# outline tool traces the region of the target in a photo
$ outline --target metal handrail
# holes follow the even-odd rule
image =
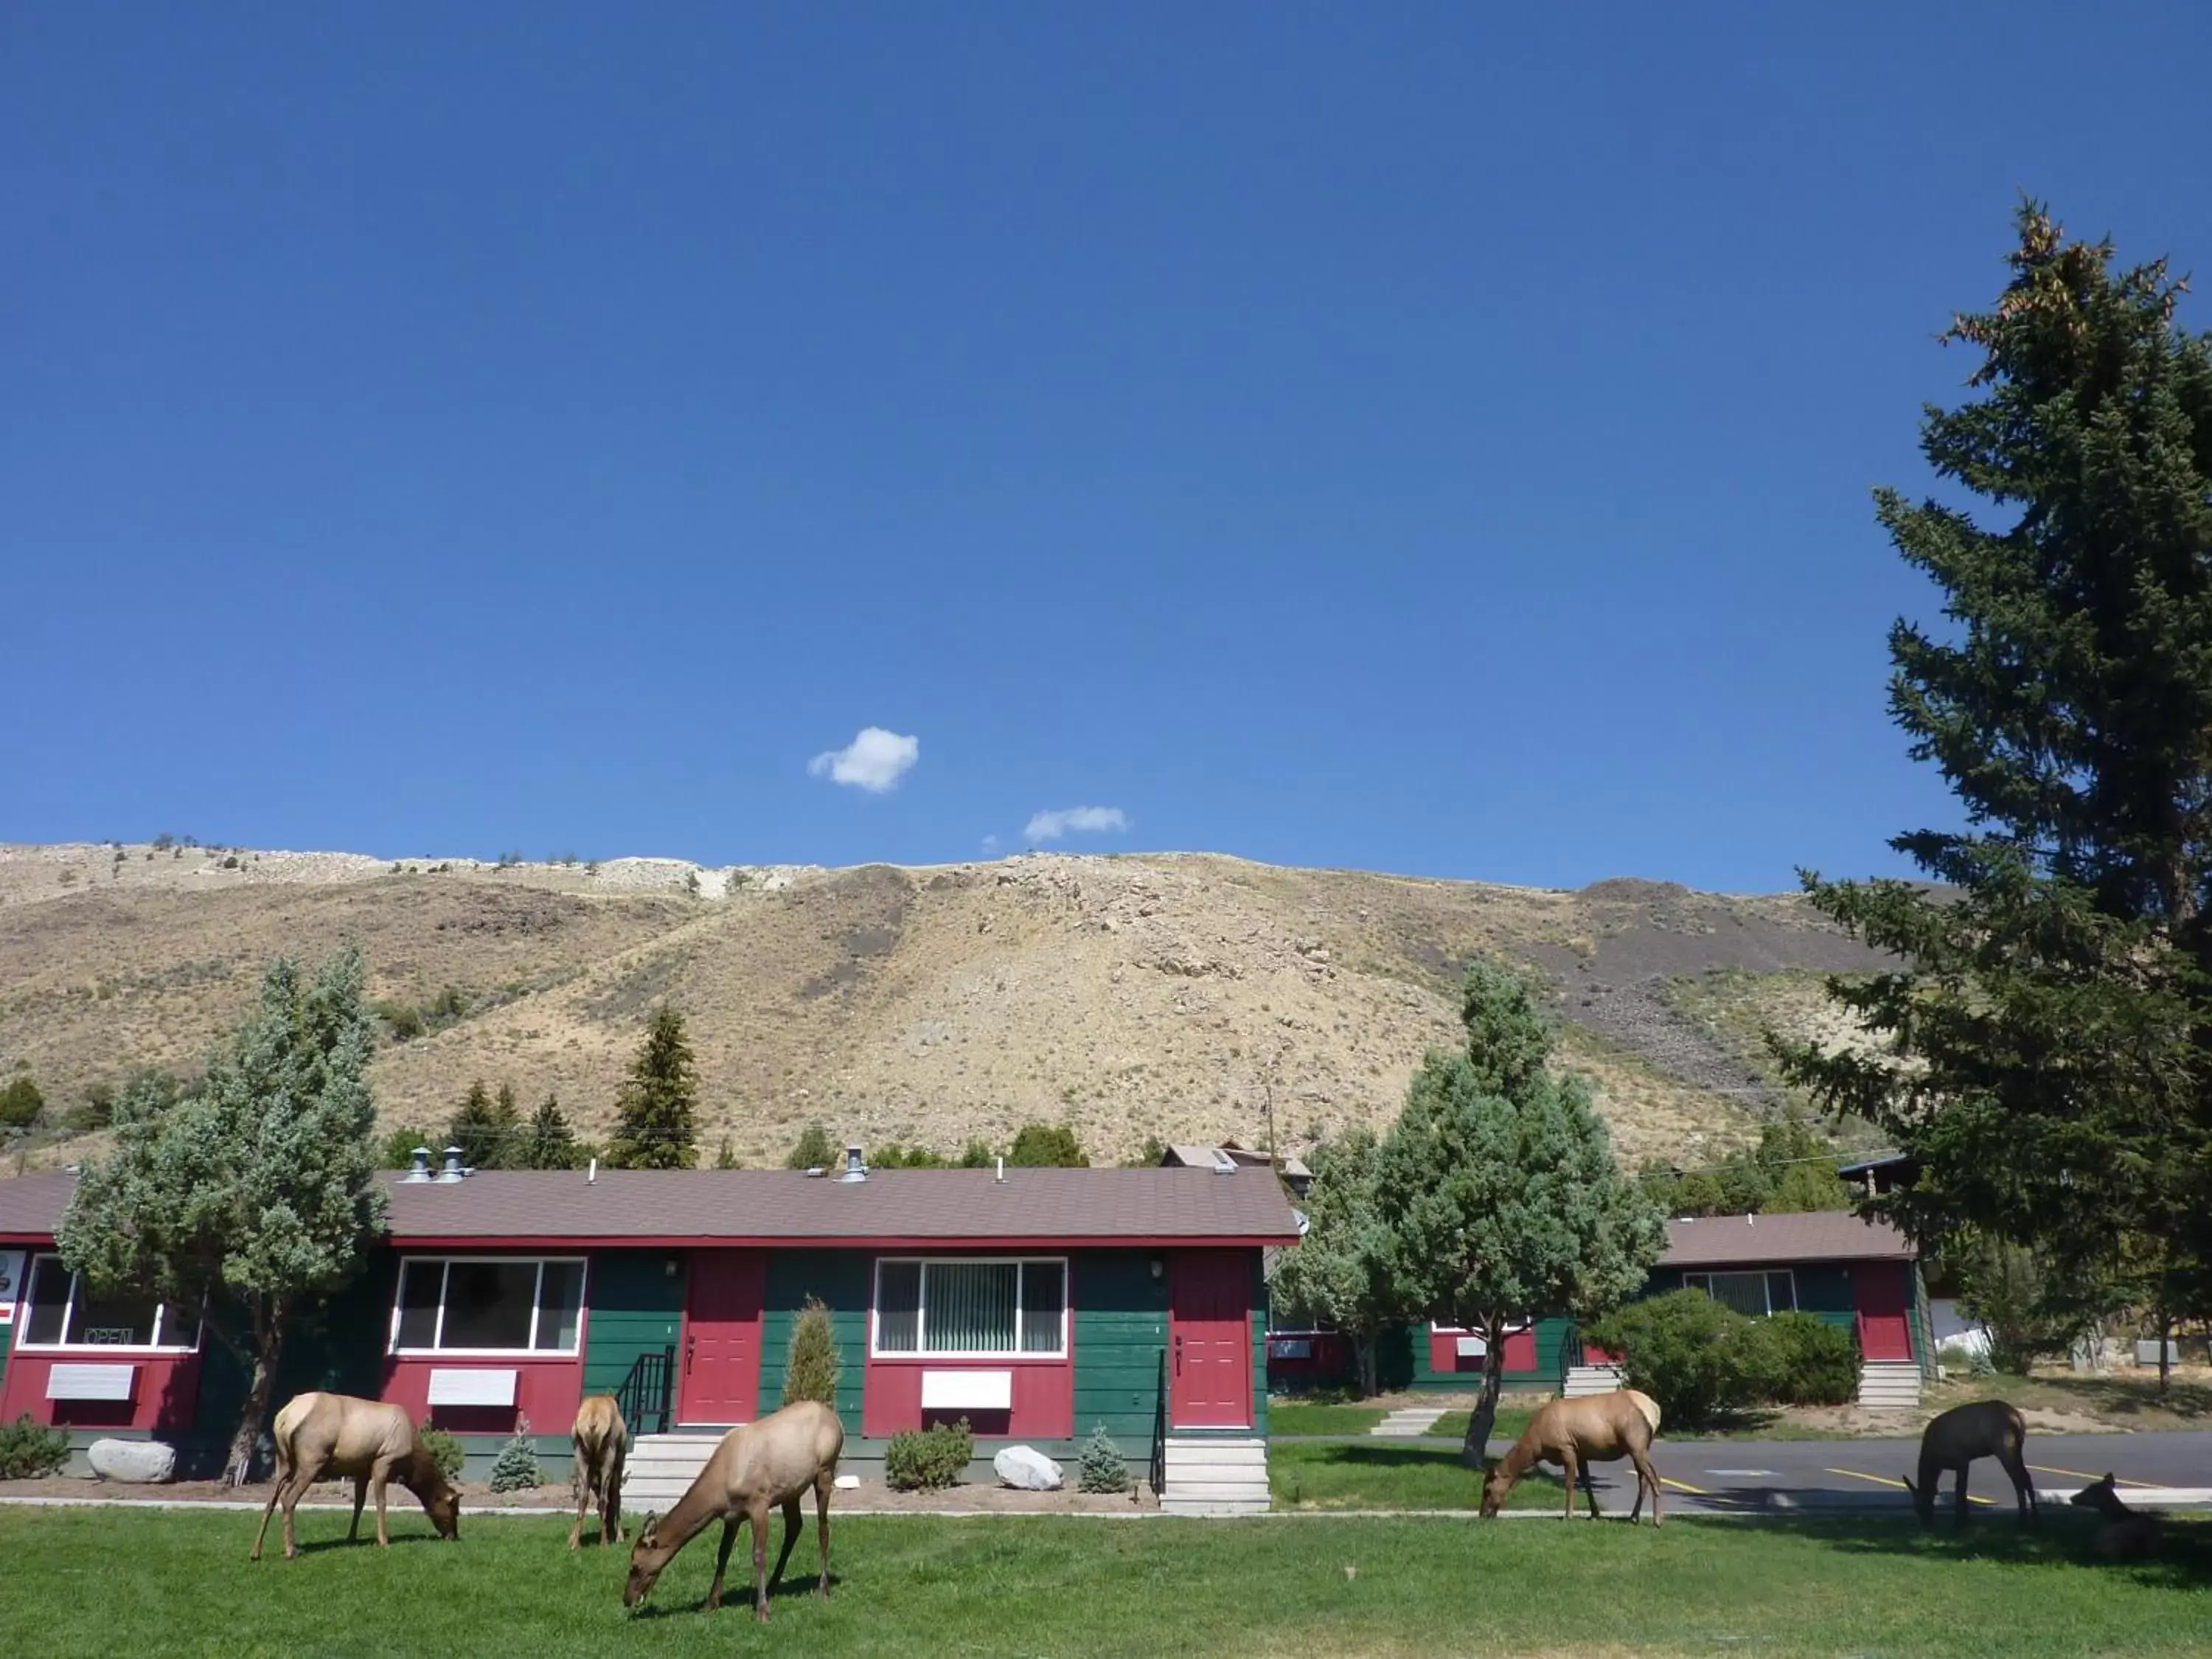
[[[1558,1393],[1564,1397],[1569,1374],[1576,1368],[1584,1364],[1586,1358],[1584,1346],[1578,1326],[1570,1322],[1563,1333],[1561,1340]]]
[[[1151,1485],[1156,1500],[1163,1495],[1165,1478],[1165,1444],[1167,1435],[1170,1382],[1168,1353],[1164,1346],[1159,1353],[1158,1382],[1150,1469]]]
[[[633,1433],[665,1433],[671,1416],[671,1398],[676,1351],[672,1344],[658,1352],[648,1351],[639,1354],[616,1393],[617,1402]]]

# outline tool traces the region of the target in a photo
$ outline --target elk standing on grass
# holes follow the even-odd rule
[[[2075,1493],[2069,1501],[2073,1505],[2094,1509],[2106,1518],[2096,1541],[2099,1553],[2106,1560],[2123,1561],[2155,1559],[2162,1545],[2162,1526],[2157,1516],[2132,1510],[2118,1495],[2115,1475],[2108,1473],[2102,1480]]]
[[[623,1601],[633,1608],[642,1601],[672,1557],[717,1518],[725,1523],[714,1577],[703,1610],[713,1613],[720,1604],[726,1566],[740,1523],[750,1522],[756,1577],[756,1613],[759,1622],[769,1620],[768,1584],[781,1580],[800,1528],[800,1498],[811,1486],[815,1494],[821,1561],[818,1592],[825,1600],[830,1595],[828,1508],[844,1434],[836,1412],[817,1401],[800,1401],[725,1436],[693,1484],[664,1519],[647,1515],[635,1545]],[[781,1506],[787,1524],[774,1576],[766,1571],[765,1531],[769,1510]]]
[[[587,1397],[581,1402],[571,1432],[574,1462],[573,1479],[578,1509],[568,1546],[572,1552],[579,1548],[586,1513],[594,1493],[599,1498],[600,1540],[604,1546],[618,1543],[623,1536],[620,1522],[621,1494],[629,1432],[615,1397],[602,1395]]]
[[[319,1391],[298,1395],[278,1412],[273,1427],[277,1479],[264,1510],[250,1559],[259,1560],[271,1512],[283,1502],[284,1554],[289,1560],[297,1556],[294,1511],[299,1500],[319,1480],[352,1477],[356,1494],[348,1542],[356,1540],[365,1498],[373,1488],[376,1503],[376,1544],[388,1548],[386,1508],[386,1484],[395,1478],[420,1500],[441,1539],[456,1539],[459,1494],[438,1468],[405,1410],[400,1406]]]
[[[1638,1492],[1629,1519],[1632,1524],[1638,1517],[1647,1487],[1652,1498],[1654,1527],[1662,1523],[1661,1482],[1647,1455],[1661,1419],[1660,1407],[1647,1395],[1624,1389],[1573,1400],[1558,1399],[1540,1408],[1513,1449],[1489,1475],[1481,1498],[1480,1515],[1495,1518],[1510,1491],[1528,1468],[1540,1461],[1560,1464],[1565,1475],[1565,1517],[1573,1517],[1576,1487],[1583,1462],[1631,1459],[1638,1473]],[[1586,1492],[1593,1520],[1600,1515],[1595,1491]]]
[[[1938,1486],[1943,1471],[1955,1471],[1956,1525],[1963,1527],[1968,1516],[1967,1468],[1976,1457],[1994,1456],[2013,1481],[2022,1525],[2039,1524],[2039,1505],[2024,1461],[2025,1423],[2020,1412],[2006,1401],[1988,1399],[1954,1407],[1932,1419],[1923,1431],[1919,1456],[1917,1481],[1905,1480],[1923,1527],[1932,1526]]]

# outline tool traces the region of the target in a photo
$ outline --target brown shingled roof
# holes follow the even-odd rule
[[[387,1176],[392,1237],[398,1243],[450,1241],[820,1243],[1295,1243],[1297,1222],[1279,1185],[1264,1169],[1233,1172],[1154,1168],[1137,1170],[1006,1169],[1002,1181],[988,1170],[881,1171],[856,1184],[785,1171],[600,1171],[592,1182],[582,1172],[483,1171],[456,1183],[414,1183]],[[49,1237],[65,1206],[73,1178],[62,1173],[0,1181],[0,1236]]]
[[[1844,1211],[1686,1218],[1668,1222],[1668,1246],[1661,1265],[1670,1267],[1703,1267],[1853,1260],[1913,1260],[1917,1254],[1909,1239],[1886,1222],[1863,1220]]]

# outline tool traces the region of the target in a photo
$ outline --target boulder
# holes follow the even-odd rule
[[[169,1481],[174,1473],[175,1449],[159,1441],[104,1438],[93,1442],[87,1453],[94,1474],[103,1479],[136,1484],[154,1484]]]
[[[1002,1482],[1010,1486],[1028,1491],[1051,1491],[1060,1489],[1063,1484],[1062,1467],[1031,1447],[1018,1444],[1003,1449],[994,1455],[993,1468]]]

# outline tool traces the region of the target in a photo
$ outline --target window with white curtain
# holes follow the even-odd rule
[[[1064,1259],[884,1260],[878,1263],[872,1352],[881,1357],[1060,1357],[1066,1353],[1066,1265]]]
[[[1793,1273],[1788,1269],[1745,1272],[1686,1273],[1682,1277],[1685,1287],[1701,1291],[1715,1300],[1736,1311],[1756,1318],[1796,1309]]]
[[[577,1352],[585,1267],[580,1259],[414,1257],[404,1261],[392,1319],[391,1351],[429,1352],[574,1354]]]

